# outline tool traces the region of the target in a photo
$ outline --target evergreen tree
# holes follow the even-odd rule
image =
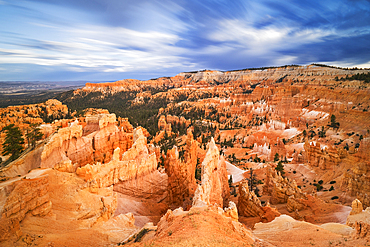
[[[22,134],[19,128],[13,125],[15,124],[11,124],[7,126],[2,129],[6,131],[6,135],[5,140],[3,144],[3,150],[2,155],[9,155],[10,153],[11,157],[8,159],[11,161],[17,159],[23,150],[24,138],[23,140]]]
[[[280,171],[281,176],[283,176],[285,174],[284,167],[281,161],[279,161],[277,167],[274,169],[277,170],[279,173]]]
[[[29,146],[32,145],[32,148],[35,148],[36,144],[36,142],[42,139],[43,135],[41,132],[40,128],[35,124],[31,124],[30,127],[31,128],[27,130],[26,136],[28,143]]]
[[[336,122],[336,116],[335,115],[331,115],[331,121],[330,119],[331,122],[329,126],[334,128],[338,129],[340,125],[339,122]]]
[[[231,174],[228,180],[229,187],[233,186],[232,185],[233,179],[232,180],[232,176]]]
[[[254,171],[252,167],[250,170],[250,177],[248,179],[249,190],[251,191],[255,190],[253,189],[256,188],[257,183],[256,174],[255,176]]]
[[[319,137],[324,138],[322,137],[326,137],[326,130],[325,132],[324,127],[323,125],[321,131],[318,132],[319,136]]]

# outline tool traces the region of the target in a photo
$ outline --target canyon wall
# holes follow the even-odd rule
[[[164,161],[164,165],[166,172],[168,176],[168,182],[169,202],[175,207],[181,206],[185,209],[191,206],[191,202],[194,195],[196,189],[195,172],[197,161],[197,150],[198,146],[197,142],[193,138],[192,132],[189,130],[187,134],[186,143],[183,155],[180,160],[178,148],[176,146],[172,149],[167,151],[166,157]]]
[[[338,152],[337,149],[332,146],[327,147],[325,146],[321,147],[320,143],[316,142],[310,142],[306,141],[304,145],[304,150],[305,160],[312,166],[321,168],[322,170],[331,169],[338,165],[340,161],[340,157]]]
[[[41,167],[45,168],[59,166],[66,162],[71,162],[73,172],[77,168],[93,162],[99,162],[108,163],[112,158],[113,152],[118,146],[122,155],[132,144],[132,134],[124,132],[116,126],[116,118],[115,114],[99,114],[99,115],[86,116],[86,125],[84,128],[79,124],[77,120],[68,127],[59,129],[57,133],[52,136],[50,141],[45,146],[41,156]]]
[[[134,143],[130,149],[128,150],[120,157],[120,149],[118,146],[114,151],[113,156],[111,161],[105,164],[97,163],[92,165],[88,164],[82,167],[77,168],[76,172],[80,177],[84,178],[91,188],[101,188],[108,187],[122,181],[126,181],[131,179],[135,179],[139,177],[157,170],[157,162],[155,153],[150,154],[146,143],[146,139],[141,129],[139,128],[134,130]]]
[[[49,198],[49,186],[48,175],[42,173],[44,172],[35,170],[25,177],[10,180],[0,184],[0,242],[16,235],[18,236],[22,235],[20,227],[20,223],[25,217],[27,213],[31,213],[33,215],[44,216],[50,212],[52,204]]]
[[[366,137],[360,142],[360,146],[357,153],[355,154],[352,167],[345,172],[343,180],[341,186],[342,190],[352,196],[357,198],[363,203],[364,207],[370,207],[370,162],[368,161],[370,152],[370,137]]]
[[[161,78],[143,81],[128,79],[115,82],[103,83],[87,83],[84,88],[74,92],[77,94],[83,91],[87,92],[98,91],[105,93],[113,93],[121,91],[133,91],[148,88],[167,88],[174,87],[176,88],[189,86],[202,87],[205,85],[223,85],[232,83],[237,86],[242,85],[246,83],[251,84],[259,83],[263,81],[267,83],[273,83],[283,79],[287,81],[296,80],[311,80],[315,79],[315,83],[327,80],[334,80],[334,77],[338,76],[338,78],[359,73],[367,73],[369,70],[347,70],[311,65],[306,66],[285,66],[285,67],[250,70],[249,69],[223,72],[219,71],[212,71],[208,70],[193,72],[183,72],[173,77],[161,77]]]

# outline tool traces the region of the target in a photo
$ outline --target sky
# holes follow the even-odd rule
[[[0,0],[0,81],[112,81],[130,78],[143,80],[165,76],[173,76],[181,72],[208,69],[225,71],[238,69],[296,64],[302,65],[318,63],[344,67],[370,67],[370,0],[286,0],[282,1],[260,0],[107,0]]]

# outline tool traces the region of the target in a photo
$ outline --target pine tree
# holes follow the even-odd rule
[[[330,119],[331,122],[329,126],[334,128],[338,129],[340,125],[339,122],[336,122],[336,116],[335,115],[331,115],[331,121]]]
[[[277,167],[275,169],[276,171],[277,169],[278,173],[279,171],[282,177],[285,173],[284,170],[284,167],[281,161],[279,161]]]
[[[32,145],[32,148],[35,148],[36,144],[36,142],[42,139],[43,135],[43,134],[40,129],[36,124],[31,124],[30,127],[31,128],[27,130],[26,136],[28,143],[28,145]]]
[[[257,183],[256,174],[255,176],[254,171],[252,167],[250,170],[250,177],[248,179],[249,190],[251,191],[255,190],[253,189],[256,188]]]
[[[17,159],[23,150],[24,138],[23,140],[22,134],[19,128],[13,125],[15,124],[11,124],[7,126],[2,129],[6,131],[6,135],[5,140],[3,144],[3,150],[2,155],[9,155],[10,153],[11,157],[8,159],[11,161]]]

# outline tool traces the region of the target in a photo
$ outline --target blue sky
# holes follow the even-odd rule
[[[180,72],[206,69],[227,70],[266,66],[276,66],[290,64],[324,63],[344,67],[370,67],[370,1],[360,0],[345,1],[341,0],[325,1],[311,0],[283,1],[261,0],[257,1],[239,0],[174,0],[15,0],[0,0],[0,81],[11,80],[39,80],[43,81],[64,80],[112,81],[126,78],[147,79],[163,76],[173,76]]]

